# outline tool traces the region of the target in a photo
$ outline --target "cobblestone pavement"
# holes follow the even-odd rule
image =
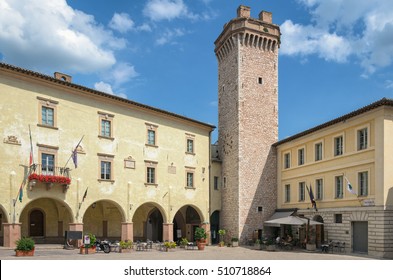
[[[84,255],[80,254],[78,249],[70,250],[63,249],[61,245],[48,245],[36,245],[35,255],[32,257],[16,257],[14,250],[10,248],[0,247],[0,260],[18,260],[22,259],[43,260],[367,260],[376,259],[365,255],[342,253],[323,253],[320,251],[311,252],[303,250],[283,251],[276,251],[270,252],[266,251],[254,250],[253,247],[229,247],[207,246],[204,251],[192,250],[186,250],[181,248],[177,248],[170,252],[165,252],[154,249],[146,251],[136,251],[134,250],[130,253],[123,253],[113,252],[106,254],[102,252],[98,252],[94,254]]]

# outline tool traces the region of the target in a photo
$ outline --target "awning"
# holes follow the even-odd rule
[[[288,217],[284,217],[276,219],[265,221],[264,224],[266,226],[271,226],[276,227],[282,225],[295,225],[299,226],[304,225],[309,223],[311,225],[319,225],[324,224],[310,219],[309,219],[296,216],[286,216]]]
[[[296,212],[294,210],[290,211],[277,211],[267,220],[269,221],[277,219],[291,216],[291,215]],[[270,224],[266,224],[266,226],[279,227],[280,227],[280,225],[279,223],[275,224],[269,223]],[[263,222],[265,223],[268,221]]]

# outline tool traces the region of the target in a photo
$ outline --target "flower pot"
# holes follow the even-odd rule
[[[267,245],[266,248],[267,251],[275,251],[276,249],[276,245]]]
[[[35,250],[33,249],[31,250],[26,251],[24,250],[15,250],[16,254],[17,257],[30,256],[34,256],[34,252]]]
[[[306,246],[306,250],[311,251],[315,251],[316,249],[316,244],[308,244],[307,242]]]
[[[130,248],[120,248],[119,252],[122,253],[131,253],[132,251],[132,249]]]
[[[204,240],[203,239],[203,243],[202,241],[198,241],[197,244],[198,250],[204,250],[206,244]]]
[[[80,254],[92,254],[96,253],[96,248],[94,247],[87,248],[83,247],[80,247]]]

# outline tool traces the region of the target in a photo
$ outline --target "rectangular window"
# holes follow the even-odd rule
[[[219,182],[219,177],[215,176],[214,177],[214,190],[218,190]]]
[[[368,132],[367,128],[362,128],[364,129],[358,130],[357,134],[358,150],[360,150],[367,149],[368,145]]]
[[[319,161],[322,160],[323,153],[322,151],[322,147],[323,147],[321,142],[316,144],[315,145],[315,161]]]
[[[285,186],[285,202],[290,202],[290,185],[288,184],[286,185]]]
[[[284,156],[284,168],[286,169],[290,168],[290,153],[285,153]]]
[[[155,172],[155,168],[153,167],[147,167],[147,178],[146,182],[149,184],[154,184],[156,183]]]
[[[305,162],[305,152],[304,148],[302,148],[298,150],[298,164],[299,166],[304,164]]]
[[[153,147],[156,143],[155,136],[155,131],[153,130],[148,130],[148,137],[147,144],[149,145],[153,145]]]
[[[113,137],[113,126],[114,116],[115,115],[104,112],[98,111],[99,121],[99,135],[97,136],[104,138],[110,138],[112,141]]]
[[[41,97],[37,97],[38,101],[39,109],[38,113],[39,113],[38,119],[39,121],[39,125],[56,129],[57,122],[56,119],[56,114],[57,106],[59,102],[54,100]]]
[[[359,174],[358,172],[358,176],[359,194],[361,196],[367,196],[368,194],[368,172],[360,172]]]
[[[187,188],[194,188],[194,173],[192,172],[187,172],[187,180],[186,184]]]
[[[43,175],[54,175],[55,167],[55,157],[53,154],[41,153],[41,170]]]
[[[343,176],[336,176],[335,179],[335,198],[343,198]]]
[[[101,174],[100,178],[103,180],[111,180],[111,162],[105,161],[101,161]]]
[[[44,125],[50,126],[54,126],[54,110],[55,109],[44,106],[42,106],[41,109],[42,116],[42,120],[41,124]]]
[[[299,185],[299,201],[304,201],[305,199],[305,182],[300,182]]]
[[[187,147],[186,152],[189,153],[194,153],[194,140],[192,139],[187,139]]]
[[[335,223],[342,223],[342,214],[336,214],[334,215],[335,221]]]
[[[111,137],[111,121],[102,119],[101,122],[101,133],[100,135],[104,137]]]
[[[343,154],[343,136],[339,136],[339,137],[334,138],[334,156],[338,156]]]
[[[317,179],[316,182],[316,199],[318,200],[322,200],[323,198],[323,179]]]

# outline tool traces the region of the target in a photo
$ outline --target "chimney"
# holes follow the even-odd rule
[[[267,23],[272,23],[272,13],[270,12],[265,11],[261,11],[259,15],[259,20],[263,21]]]
[[[58,72],[56,72],[55,71],[54,76],[56,79],[71,83],[72,81],[72,76]]]
[[[250,7],[246,6],[240,5],[237,10],[237,17],[242,17],[249,18],[250,16]]]

